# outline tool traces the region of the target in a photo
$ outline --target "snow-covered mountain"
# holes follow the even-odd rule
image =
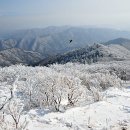
[[[35,67],[20,65],[15,65],[7,67],[0,68],[0,130],[130,130],[130,79],[120,79],[114,71],[115,67],[118,71],[118,75],[120,72],[120,70],[125,70],[127,73],[130,68],[130,62],[122,61],[94,64],[91,65],[85,64],[68,63],[63,65],[56,64],[49,67]]]
[[[108,45],[110,45],[111,44],[124,46],[126,48],[130,50],[130,39],[122,38],[116,38],[118,39],[114,39],[107,42],[103,44]]]
[[[9,66],[15,64],[24,64],[28,65],[33,64],[41,60],[42,58],[42,57],[39,53],[35,52],[24,51],[24,50],[16,48],[10,48],[12,49],[8,49],[1,51],[0,52],[0,66]]]
[[[116,39],[114,38],[122,37],[129,38],[130,36],[130,32],[117,30],[111,29],[99,28],[95,28],[77,27],[64,26],[62,27],[50,27],[43,29],[33,29],[29,30],[17,31],[11,34],[5,35],[3,38],[2,35],[0,39],[4,39],[2,40],[0,40],[0,50],[1,50],[14,47],[16,48],[20,48],[24,50],[31,51],[35,51],[41,53],[42,55],[47,57],[48,56],[53,55],[70,51],[74,49],[86,47],[88,45],[90,45],[96,42],[101,43],[101,42],[105,42],[111,39]],[[69,40],[73,39],[71,40],[73,40],[72,44],[69,44]]]
[[[61,63],[63,64],[69,62],[74,62],[87,63],[91,63],[103,61],[119,61],[130,60],[130,51],[123,47],[119,45],[110,45],[106,46],[101,44],[94,44],[94,45],[84,48],[69,52],[70,53],[66,53],[62,55],[58,55],[49,57],[44,59],[35,65],[47,65],[55,63]]]
[[[92,62],[96,62],[102,60],[120,60],[129,59],[129,54],[128,50],[125,50],[125,48],[120,47],[117,45],[108,45],[111,43],[114,44],[118,43],[118,44],[123,46],[129,49],[129,40],[125,39],[119,39],[111,41],[106,43],[109,47],[104,47],[100,45],[100,48],[94,48],[96,47],[90,45],[98,42],[99,43],[103,43],[108,40],[120,37],[124,37],[129,38],[130,36],[130,32],[111,29],[97,28],[75,27],[67,26],[59,27],[55,27],[51,26],[53,27],[49,27],[42,29],[34,29],[17,31],[9,34],[1,35],[0,36],[0,50],[2,55],[1,58],[0,64],[7,65],[5,64],[10,65],[16,63],[35,64],[36,62],[40,62],[41,64],[40,60],[43,59],[45,64],[58,62],[59,63],[65,63],[69,61],[73,62],[76,61],[83,63],[87,62],[91,63]],[[25,52],[27,51],[31,52],[28,54],[32,57],[27,61],[28,53]],[[15,57],[22,57],[20,61],[20,59]],[[13,59],[18,59],[14,61]],[[13,58],[8,58],[8,57],[12,57]],[[70,40],[72,40],[71,44]],[[38,57],[37,59],[36,61],[36,57]],[[101,51],[104,50],[104,52]],[[33,52],[38,52],[36,53]],[[107,57],[106,59],[104,58]],[[31,63],[30,61],[31,58]]]

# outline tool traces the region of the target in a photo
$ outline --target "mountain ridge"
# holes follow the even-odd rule
[[[94,43],[100,43],[105,42],[111,39],[117,38],[122,36],[127,38],[130,37],[130,32],[117,30],[111,29],[99,28],[95,28],[77,27],[65,26],[57,27],[53,27],[50,27],[42,29],[34,29],[19,31],[6,36],[5,37],[3,40],[0,40],[0,50],[11,48],[20,48],[24,50],[30,51],[34,51],[40,53],[44,56],[47,57],[53,55],[60,54],[74,50],[80,48],[86,47],[87,45],[91,45]],[[73,40],[72,44],[69,44],[69,40],[71,39]]]
[[[12,49],[8,49],[1,51],[0,52],[0,66],[9,66],[15,64],[24,64],[28,65],[33,64],[41,60],[42,58],[42,57],[39,53],[35,52],[24,51],[24,50],[17,48],[10,48]]]
[[[119,45],[112,45],[106,46],[102,44],[95,44],[86,48],[77,49],[77,50],[62,54],[63,55],[58,55],[49,57],[42,60],[34,65],[35,66],[39,65],[43,66],[47,66],[53,64],[53,63],[64,64],[68,62],[74,62],[87,63],[91,64],[92,63],[104,61],[106,62],[111,61],[117,61],[130,60],[130,51],[123,47]]]
[[[120,38],[115,39],[111,40],[108,40],[110,41],[103,43],[106,45],[115,44],[116,45],[120,45],[130,50],[130,39],[120,37]]]

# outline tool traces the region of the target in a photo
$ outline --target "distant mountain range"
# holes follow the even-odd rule
[[[13,64],[17,63],[30,64],[36,64],[34,63],[39,62],[43,59],[46,61],[51,58],[53,57],[54,59],[58,56],[59,57],[65,54],[69,55],[78,51],[80,52],[81,54],[84,49],[80,49],[83,48],[87,48],[95,43],[102,43],[107,45],[114,44],[118,44],[130,49],[129,40],[125,38],[130,38],[130,32],[111,29],[100,28],[96,28],[76,27],[65,26],[61,27],[55,27],[51,26],[53,27],[48,27],[44,29],[34,29],[17,31],[9,34],[1,35],[0,38],[0,54],[1,58],[0,61],[0,65],[4,66]],[[72,40],[72,42],[71,43],[68,41]],[[118,38],[120,37],[125,37],[123,38]],[[111,39],[115,39],[116,40],[111,40]]]
[[[109,45],[112,44],[124,46],[126,48],[130,50],[130,39],[122,38],[116,38],[118,39],[111,40],[105,43],[105,45]]]
[[[0,38],[4,40],[0,40],[0,50],[11,48],[20,48],[27,51],[35,51],[41,54],[46,57],[53,55],[55,55],[61,53],[68,52],[74,49],[86,47],[87,45],[91,45],[94,43],[100,43],[105,42],[109,40],[121,37],[128,38],[130,38],[130,32],[117,30],[112,29],[98,28],[92,28],[78,27],[74,27],[65,26],[61,27],[50,27],[43,29],[33,29],[29,30],[17,31],[11,34],[6,35]],[[72,44],[69,44],[69,40],[73,39],[71,40],[73,40]]]

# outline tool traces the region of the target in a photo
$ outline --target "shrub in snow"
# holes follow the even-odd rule
[[[103,99],[100,93],[100,92],[110,87],[120,87],[121,85],[121,80],[114,73],[109,73],[109,68],[114,65],[99,64],[87,65],[72,63],[68,63],[64,65],[53,65],[50,67],[35,67],[20,66],[22,65],[16,66],[12,66],[0,69],[0,76],[1,83],[4,87],[11,86],[12,91],[15,96],[15,98],[20,98],[23,102],[25,106],[28,110],[36,107],[54,109],[53,110],[59,111],[62,106],[64,102],[68,102],[68,105],[74,106],[75,104],[80,105],[81,102],[87,102],[87,98],[91,96],[90,100],[98,101]]]
[[[0,115],[1,113],[0,120],[0,128],[3,130],[25,130],[27,126],[28,122],[27,123],[26,119],[23,121],[21,121],[21,117],[23,113],[23,106],[24,106],[21,102],[20,100],[16,99],[11,99],[8,103],[6,107],[4,108],[3,113],[1,110]]]
[[[64,87],[65,85],[67,99],[68,101],[68,105],[74,106],[76,102],[77,103],[81,97],[83,93],[83,87],[81,85],[81,80],[77,78],[68,76],[64,76],[63,81]]]

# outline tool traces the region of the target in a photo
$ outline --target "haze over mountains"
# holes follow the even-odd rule
[[[130,39],[122,38],[116,38],[118,39],[111,40],[105,43],[105,45],[109,45],[112,44],[124,46],[126,48],[130,50]]]
[[[57,27],[51,26],[53,27],[48,27],[44,29],[39,29],[23,30],[14,32],[10,34],[2,35],[0,37],[0,54],[1,56],[0,65],[9,65],[19,63],[30,64],[34,64],[38,62],[40,62],[40,60],[45,59],[45,61],[48,61],[47,58],[50,60],[52,55],[54,59],[55,55],[59,57],[64,55],[71,55],[71,54],[76,52],[77,55],[77,51],[74,51],[78,49],[79,54],[80,53],[84,52],[84,49],[88,51],[84,53],[88,53],[87,56],[90,55],[91,51],[89,53],[88,50],[89,46],[93,45],[95,43],[103,43],[107,45],[113,44],[117,44],[121,45],[119,48],[119,46],[110,47],[113,52],[116,50],[116,47],[118,48],[117,50],[119,50],[127,52],[124,48],[122,50],[121,46],[127,47],[125,48],[130,49],[130,40],[129,40],[125,38],[130,38],[130,32],[111,29],[99,28],[74,27],[66,26],[61,27]],[[122,56],[127,59],[128,57],[130,57],[123,53]],[[69,43],[69,40],[73,39],[72,43]],[[124,38],[119,38],[119,37],[123,37]],[[112,39],[116,39],[117,40],[112,40]],[[83,51],[81,48],[84,48]],[[12,59],[14,58],[15,60]]]

